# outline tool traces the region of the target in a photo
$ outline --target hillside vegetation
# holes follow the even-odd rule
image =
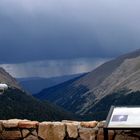
[[[68,113],[60,108],[48,102],[47,101],[43,102],[37,99],[36,99],[30,95],[28,95],[24,92],[18,89],[14,89],[10,88],[1,95],[0,96],[0,108],[1,106],[0,113],[0,119],[8,119],[15,118],[26,119],[42,121],[45,120],[58,120],[69,119],[73,119],[73,118],[72,114]]]

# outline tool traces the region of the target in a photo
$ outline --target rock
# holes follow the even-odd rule
[[[22,135],[24,139],[30,132],[28,129],[27,129],[23,129],[22,131]]]
[[[115,140],[125,140],[127,138],[123,135],[116,135],[115,138]]]
[[[106,122],[107,121],[100,121],[102,122],[98,122],[97,127],[99,128],[103,128],[105,126]]]
[[[39,123],[38,134],[39,137],[45,140],[49,139],[48,138],[49,128],[51,128],[52,130],[53,124],[50,122],[41,122],[43,123]],[[53,133],[52,131],[51,133]],[[51,137],[51,136],[50,135],[50,137]]]
[[[81,127],[89,128],[93,128],[97,126],[98,122],[96,121],[91,121],[89,122],[82,122],[80,123]]]
[[[33,130],[31,133],[32,135],[37,136],[38,135],[36,131],[37,130]]]
[[[113,130],[109,130],[108,133],[109,140],[114,140],[114,138],[115,132]]]
[[[96,140],[96,130],[92,129],[81,129],[79,130],[80,140]]]
[[[62,120],[62,123],[69,123],[80,124],[80,122],[78,121],[66,120]]]
[[[43,139],[46,140],[63,140],[66,134],[65,131],[65,125],[63,123],[57,122],[52,123],[50,122],[44,122],[39,124],[38,136]]]
[[[104,136],[102,135],[98,135],[97,138],[97,140],[104,140]]]
[[[21,128],[37,128],[39,123],[38,121],[21,121],[18,123],[18,127]]]
[[[100,135],[104,135],[104,130],[100,128],[99,130],[98,128],[98,134]]]
[[[104,133],[103,129],[99,128],[101,129],[98,129],[97,140],[104,140]]]
[[[29,137],[22,139],[25,140],[39,140],[38,137],[31,135],[27,136]]]
[[[22,137],[20,131],[15,131],[17,130],[13,131],[3,131],[0,137],[1,140],[12,140],[21,139]]]
[[[18,119],[11,119],[9,120],[5,120],[2,122],[4,127],[7,128],[14,128],[18,127],[18,124],[20,120]]]
[[[78,125],[73,123],[66,123],[67,132],[70,139],[71,138],[77,138],[78,136]]]

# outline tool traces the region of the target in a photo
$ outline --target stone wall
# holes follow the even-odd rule
[[[93,121],[87,122],[70,121],[54,122],[41,122],[25,120],[13,119],[11,120],[0,120],[0,140],[104,140],[103,131],[104,121],[102,122]],[[140,136],[140,133],[133,131],[128,130],[126,131],[109,131],[109,140],[139,140]]]

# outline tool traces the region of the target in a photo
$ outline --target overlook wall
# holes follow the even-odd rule
[[[0,120],[0,140],[104,140],[103,133],[104,121],[102,122],[93,121],[87,122],[67,121],[57,122],[41,122],[25,120],[13,119],[11,120]],[[111,130],[110,132],[109,130],[109,140],[139,140],[140,136],[140,133],[138,132],[128,130],[126,131],[115,131]]]

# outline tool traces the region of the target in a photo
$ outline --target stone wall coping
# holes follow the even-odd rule
[[[47,121],[41,122],[28,120],[24,119],[25,120],[17,119],[11,119],[7,120],[0,120],[0,140],[48,140],[68,140],[72,139],[79,140],[104,140],[104,133],[103,128],[105,124],[105,121],[99,121],[101,122],[95,121],[81,121],[64,120],[60,122],[59,121],[53,122]],[[119,131],[109,130],[109,140],[123,140],[127,138],[127,139],[132,140],[139,140],[140,134],[136,132],[130,131]]]
[[[39,126],[39,124],[46,125],[50,124],[55,125],[74,125],[87,128],[95,128],[97,126],[101,127],[101,125],[102,127],[104,123],[103,122],[93,121],[78,121],[64,120],[60,122],[58,121],[50,122],[52,121],[47,121],[41,122],[37,121],[33,121],[25,119],[24,120],[20,119],[11,119],[7,120],[0,120],[0,124],[5,128],[13,128],[17,127],[22,128],[35,128]]]

